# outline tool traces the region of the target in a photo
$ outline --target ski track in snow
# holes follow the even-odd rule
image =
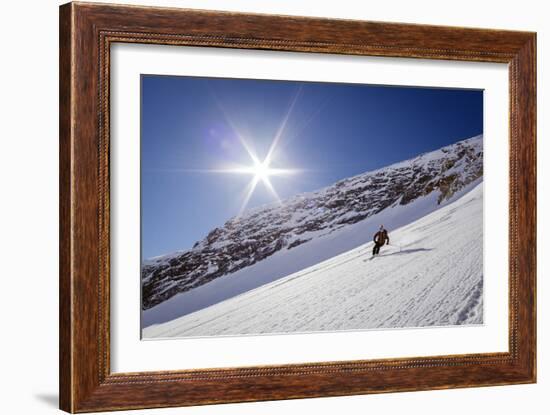
[[[390,233],[390,242],[401,246],[384,245],[378,257],[371,259],[372,242],[365,244],[318,264],[203,309],[165,323],[149,326],[142,331],[145,338],[256,334],[437,326],[483,323],[483,182],[471,191],[452,203]]]

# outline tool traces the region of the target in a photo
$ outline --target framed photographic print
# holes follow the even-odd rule
[[[525,383],[536,380],[535,286],[536,234],[536,73],[536,38],[535,33],[97,4],[69,3],[60,7],[60,407],[68,413]]]

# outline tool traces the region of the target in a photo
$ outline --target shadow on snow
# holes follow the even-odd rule
[[[407,249],[396,252],[385,254],[379,254],[375,256],[371,256],[368,260],[372,259],[375,257],[384,257],[398,255],[420,252],[432,251],[434,249],[432,248],[418,248],[414,249]]]

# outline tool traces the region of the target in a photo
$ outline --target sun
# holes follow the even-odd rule
[[[302,90],[301,86],[295,94],[290,103],[285,115],[280,124],[272,140],[266,156],[262,161],[249,144],[244,135],[239,132],[239,130],[225,109],[217,99],[216,102],[227,123],[231,128],[251,160],[251,165],[237,165],[229,168],[210,170],[214,172],[236,174],[247,174],[253,176],[244,192],[244,198],[239,212],[237,216],[241,216],[247,207],[248,203],[258,184],[262,182],[278,203],[282,203],[281,199],[270,180],[271,177],[276,176],[292,175],[301,172],[301,169],[278,168],[271,167],[271,163],[276,155],[278,145],[282,137],[294,107]]]
[[[246,193],[239,215],[244,211],[251,197],[259,182],[262,182],[274,197],[276,201],[281,202],[280,198],[270,180],[270,177],[293,174],[298,171],[294,169],[283,169],[270,167],[271,155],[269,155],[262,161],[253,153],[249,152],[250,157],[253,164],[247,167],[236,168],[227,171],[233,173],[250,174],[252,178],[245,193]]]
[[[255,155],[251,155],[252,164],[248,166],[241,166],[221,171],[228,173],[234,173],[247,174],[252,176],[253,183],[264,182],[269,187],[271,187],[269,178],[272,176],[277,176],[296,173],[298,170],[292,169],[271,168],[270,163],[270,158],[266,157],[262,162]]]
[[[251,173],[254,175],[254,179],[258,181],[264,181],[268,180],[270,175],[275,174],[275,170],[274,172],[265,161],[263,162],[255,161],[253,166],[251,168]]]
[[[243,166],[236,166],[231,168],[213,171],[224,173],[237,174],[244,174],[253,176],[244,192],[244,196],[241,207],[237,216],[240,217],[244,212],[255,190],[260,182],[263,184],[272,195],[276,202],[282,203],[281,199],[270,180],[271,177],[276,176],[292,175],[302,171],[299,169],[277,168],[272,168],[270,165],[272,158],[274,146],[263,161],[258,158],[255,153],[251,151],[249,147],[244,144],[244,140],[242,140],[243,144],[247,151],[251,159],[252,164]]]

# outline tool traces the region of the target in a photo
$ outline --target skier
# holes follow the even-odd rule
[[[381,247],[385,244],[389,244],[389,238],[387,230],[381,225],[379,230],[374,236],[373,240],[375,245],[374,245],[372,254],[373,256],[378,255]]]

